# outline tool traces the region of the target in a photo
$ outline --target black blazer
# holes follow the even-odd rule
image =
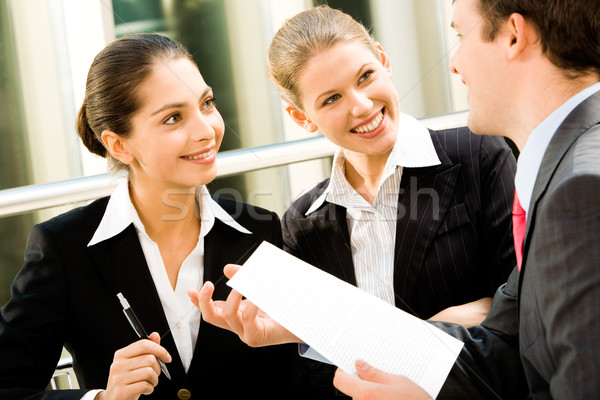
[[[399,189],[394,270],[394,289],[396,297],[396,306],[421,318],[428,318],[445,308],[485,297],[492,297],[499,285],[505,282],[515,264],[512,230],[512,207],[514,192],[515,159],[503,138],[473,135],[466,127],[441,131],[431,131],[431,139],[442,164],[436,166],[421,168],[404,168]],[[305,212],[323,192],[329,183],[328,178],[293,203],[282,219],[284,247],[288,252],[356,286],[345,208],[326,202],[317,210],[305,217]],[[335,368],[309,360],[301,360],[299,370],[306,381],[304,386],[317,388],[309,396],[328,398],[322,392],[335,393],[331,381]]]
[[[73,210],[34,227],[31,231],[25,253],[25,263],[12,285],[12,298],[0,311],[0,399],[49,398],[79,399],[85,391],[63,391],[41,392],[48,383],[64,345],[73,356],[75,370],[81,388],[105,388],[114,352],[138,339],[123,313],[116,294],[122,291],[148,332],[158,331],[162,338],[161,343],[174,358],[168,366],[172,381],[162,374],[153,394],[148,398],[175,399],[180,388],[189,389],[193,398],[212,397],[227,399],[244,397],[279,398],[288,397],[292,380],[291,359],[297,357],[297,348],[291,345],[251,349],[230,332],[202,322],[189,371],[185,373],[172,337],[134,227],[130,226],[119,235],[90,247],[86,247],[104,214],[108,198],[103,198],[87,206]],[[281,247],[280,219],[274,213],[242,203],[215,197],[216,201],[243,226],[252,231],[252,235],[241,233],[218,220],[205,239],[204,279],[216,283],[214,299],[225,299],[230,290],[221,270],[228,263],[243,263],[263,239]]]
[[[521,272],[515,270],[506,285],[498,290],[490,313],[480,326],[467,329],[448,324],[436,324],[466,343],[438,398],[491,398],[516,399],[529,397],[533,399],[593,399],[600,398],[600,296],[600,276],[598,265],[600,258],[600,172],[600,93],[596,93],[576,107],[556,131],[544,155],[535,183],[528,213]]]
[[[505,282],[515,264],[511,212],[514,193],[515,160],[509,148],[501,138],[474,135],[464,128],[437,132],[431,130],[431,137],[442,165],[423,168],[404,168],[399,189],[394,270],[394,289],[396,296],[396,306],[421,318],[427,318],[448,307],[493,295],[498,286]],[[352,284],[356,284],[345,208],[326,202],[319,209],[307,216],[305,212],[323,192],[330,182],[328,178],[292,204],[282,219],[284,248],[300,258]]]

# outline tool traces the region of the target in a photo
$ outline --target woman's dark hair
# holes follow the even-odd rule
[[[138,95],[138,89],[151,73],[156,63],[181,58],[193,59],[190,53],[180,44],[166,37],[155,34],[143,33],[124,36],[108,44],[94,59],[88,73],[86,85],[85,97],[77,118],[76,129],[81,139],[90,152],[108,158],[110,166],[114,169],[128,169],[125,165],[110,156],[101,140],[101,134],[106,130],[112,131],[123,137],[127,137],[131,131],[131,118],[139,109],[142,105]]]

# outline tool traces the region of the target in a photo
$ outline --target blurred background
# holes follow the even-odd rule
[[[300,11],[326,2],[313,0],[0,0],[0,172],[0,190],[28,185],[41,184],[107,173],[105,160],[91,155],[79,142],[74,126],[75,117],[83,99],[87,71],[94,56],[108,43],[118,37],[134,32],[158,32],[183,43],[193,55],[206,82],[213,87],[218,107],[227,125],[221,152],[307,138],[311,135],[298,127],[287,117],[276,89],[267,79],[265,68],[266,52],[272,36],[285,20]],[[457,43],[454,32],[450,29],[451,0],[328,0],[329,6],[341,9],[363,23],[381,43],[391,58],[395,83],[400,93],[400,110],[419,118],[423,118],[466,110],[466,90],[458,78],[448,72],[448,62]],[[218,179],[209,185],[210,192],[232,197],[282,213],[295,198],[329,175],[332,160],[325,158]],[[32,225],[78,205],[74,204],[19,215],[0,218],[0,306],[8,300],[10,283],[23,262],[23,251],[28,233]]]

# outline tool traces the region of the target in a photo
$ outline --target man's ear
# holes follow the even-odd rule
[[[505,29],[507,29],[507,37],[503,40],[506,40],[508,45],[508,56],[509,60],[514,60],[530,45],[536,42],[538,39],[537,33],[531,24],[529,24],[521,14],[513,13],[508,19],[505,24]]]
[[[295,123],[309,132],[312,133],[317,132],[318,128],[307,116],[303,111],[301,111],[294,106],[289,103],[286,107],[286,111],[290,116]]]
[[[135,157],[128,151],[123,139],[123,138],[114,132],[108,130],[102,131],[101,138],[103,143],[109,153],[116,159],[127,165],[132,163]]]
[[[392,72],[391,61],[389,57],[379,42],[375,42],[377,52],[379,53],[380,61],[385,68],[390,72],[390,76]]]

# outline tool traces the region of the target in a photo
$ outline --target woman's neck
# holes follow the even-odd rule
[[[195,188],[161,188],[157,185],[144,185],[130,182],[129,190],[132,202],[145,229],[147,235],[157,244],[171,287],[175,290],[179,272],[184,261],[197,245],[200,232],[200,219],[197,215],[197,209],[195,197]]]
[[[368,155],[348,152],[345,156],[345,176],[350,185],[370,204],[374,203],[378,190],[380,181],[391,150],[381,155]]]
[[[129,189],[131,200],[145,229],[148,236],[158,243],[160,239],[166,237],[175,238],[195,232],[199,233],[200,221],[197,215],[197,205],[195,197],[195,188],[162,188],[152,185],[143,185],[130,182]]]

